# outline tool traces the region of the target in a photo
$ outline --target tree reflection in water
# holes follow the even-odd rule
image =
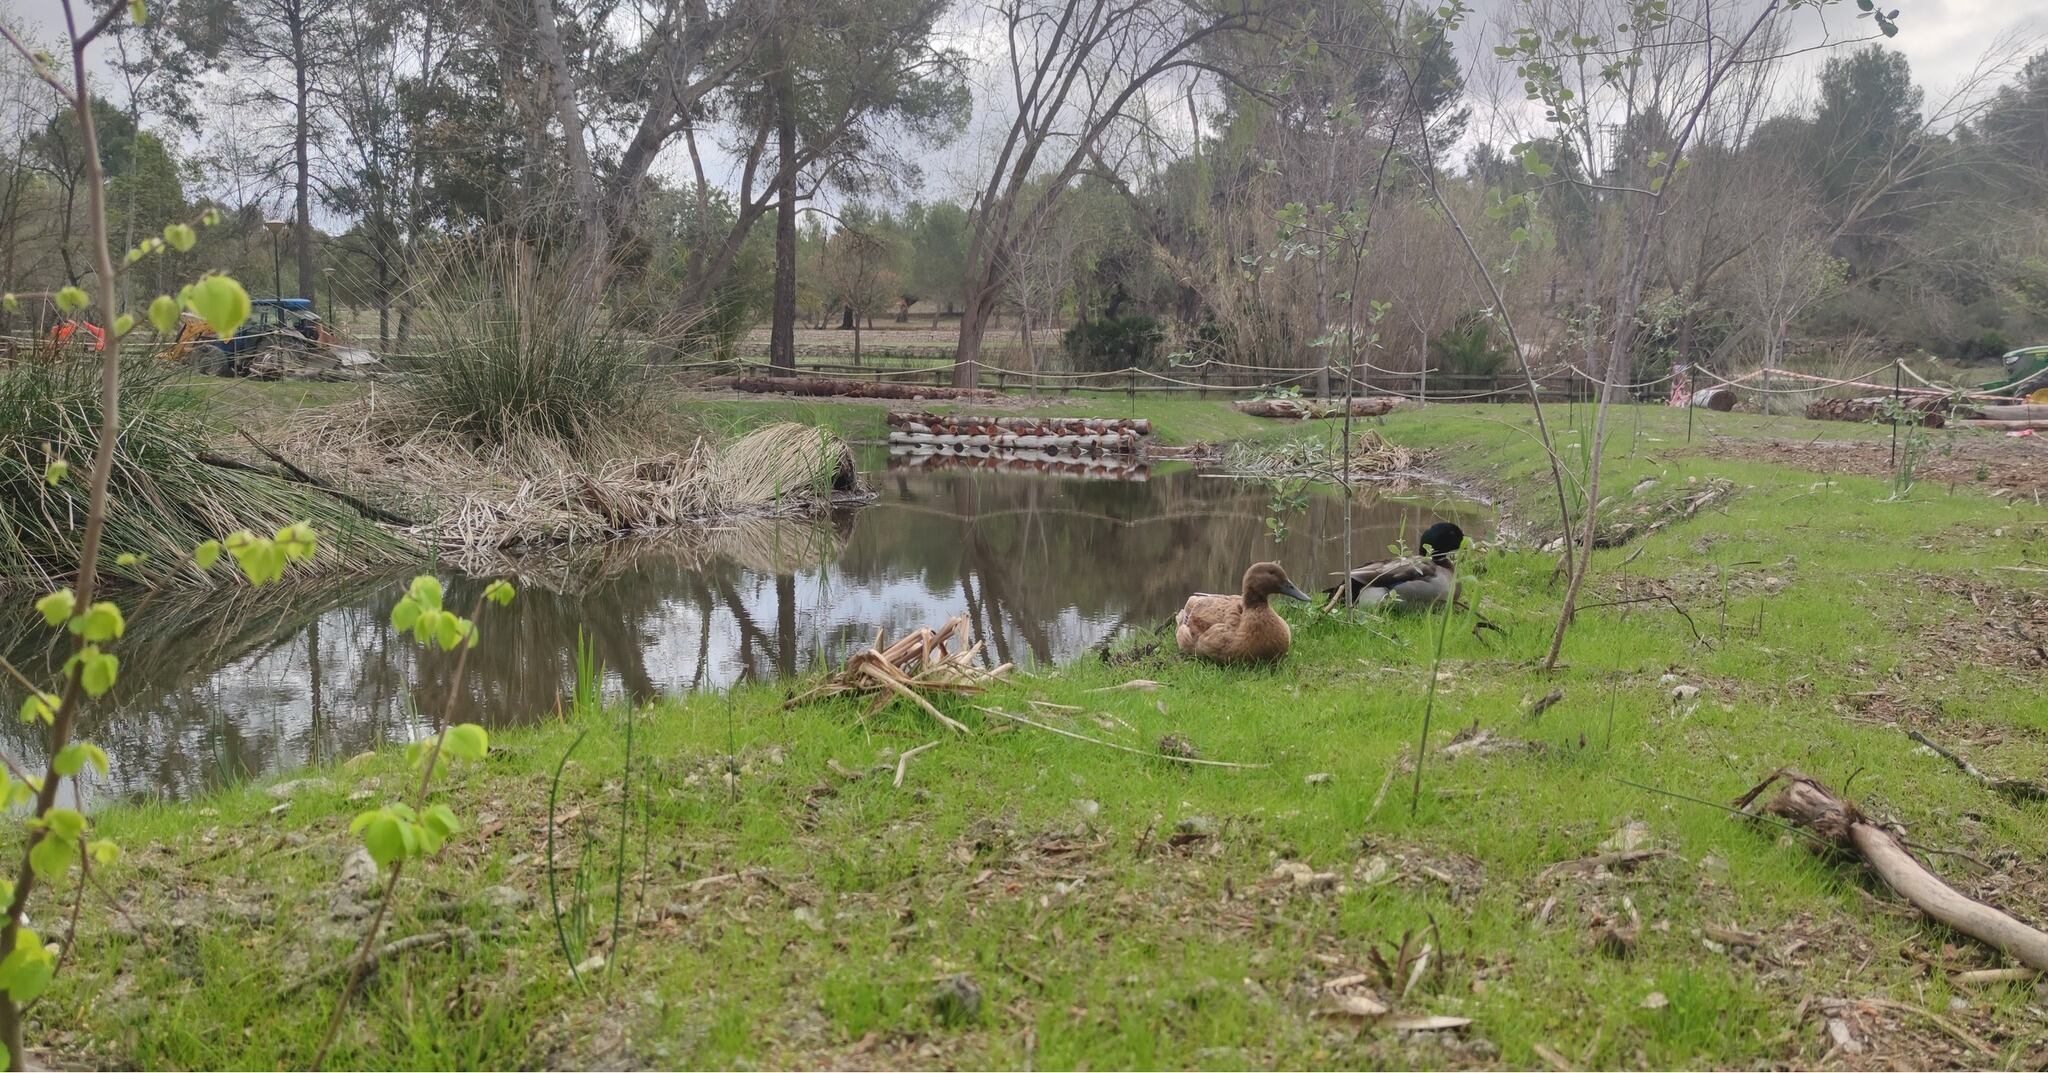
[[[802,672],[871,643],[878,629],[893,635],[964,612],[988,641],[989,660],[1046,663],[1072,658],[1123,628],[1159,625],[1194,591],[1232,591],[1249,562],[1277,558],[1306,586],[1341,566],[1343,504],[1335,494],[1314,495],[1277,546],[1264,525],[1270,493],[1262,483],[1156,470],[1142,484],[963,470],[891,471],[875,504],[823,520],[751,520],[683,537],[617,543],[598,557],[522,564],[519,601],[493,618],[468,663],[465,712],[501,726],[550,714],[572,685],[578,629],[590,638],[606,668],[606,694],[642,702],[666,694]],[[403,578],[380,577],[158,598],[135,616],[121,647],[123,679],[85,732],[114,756],[114,793],[186,796],[224,780],[269,773],[411,737],[427,723],[411,705],[444,698],[454,661],[395,639],[387,621]],[[1449,512],[1470,532],[1484,528],[1469,506],[1375,502],[1361,489],[1353,544],[1364,559]],[[21,611],[0,622],[0,650],[29,672],[53,679],[61,656],[53,634],[18,600]],[[5,747],[34,763],[38,737],[5,719]],[[470,603],[482,581],[448,578],[451,605]]]

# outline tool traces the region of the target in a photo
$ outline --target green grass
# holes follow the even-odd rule
[[[1740,487],[1724,506],[1597,557],[1586,602],[1620,598],[1616,583],[1671,585],[1694,625],[1659,603],[1586,610],[1553,677],[1536,673],[1558,597],[1547,555],[1488,550],[1468,582],[1501,635],[1451,623],[1421,797],[1408,792],[1432,630],[1421,616],[1349,625],[1290,607],[1298,644],[1277,669],[1228,671],[1161,654],[1121,668],[1093,661],[999,686],[981,703],[1021,713],[1032,699],[1081,708],[1033,717],[1143,749],[1176,732],[1213,759],[1269,765],[1255,770],[1189,768],[1023,728],[941,700],[977,733],[955,738],[904,704],[863,723],[851,701],[781,711],[781,685],[661,704],[636,729],[647,826],[632,836],[627,933],[609,971],[572,983],[547,910],[543,843],[550,774],[574,735],[591,730],[562,779],[563,846],[612,858],[623,750],[618,711],[503,735],[483,767],[453,772],[443,793],[476,829],[406,876],[389,938],[466,924],[476,944],[396,956],[368,983],[331,1062],[338,1067],[564,1066],[1529,1067],[1548,1064],[1538,1047],[1593,1067],[1816,1066],[1829,1052],[1816,1002],[1878,996],[1944,1015],[1997,1050],[1973,1055],[1925,1017],[1885,1014],[1858,1023],[1871,1051],[1911,1065],[2039,1066],[2048,1041],[2026,985],[1959,993],[1915,958],[1959,968],[1995,963],[1970,942],[1883,907],[1859,869],[1711,808],[1627,783],[1723,803],[1781,764],[1802,768],[1906,826],[1920,844],[1968,853],[2006,878],[1989,880],[1952,855],[1936,867],[2036,922],[2048,919],[2048,824],[1916,749],[1890,721],[1911,719],[1997,773],[2040,778],[2048,759],[2040,670],[1989,666],[1930,632],[1979,619],[1970,604],[1921,583],[1930,572],[2015,587],[2036,576],[1990,569],[2042,557],[2043,511],[1925,485],[1893,502],[1891,484],[1683,454],[1683,413],[1642,412],[1652,442],[1632,441],[1628,413],[1610,447],[1610,488],[1726,476]],[[346,954],[361,922],[330,918],[353,811],[404,792],[410,777],[394,751],[319,773],[288,805],[252,786],[184,805],[115,807],[96,821],[130,853],[103,878],[123,904],[88,896],[83,944],[29,1031],[75,1061],[155,1067],[278,1067],[309,1061],[340,984],[286,990]],[[1540,528],[1547,479],[1513,408],[1435,408],[1396,415],[1383,431],[1502,496],[1527,528]],[[1411,1035],[1324,1017],[1317,984],[1359,971],[1406,930],[1427,930],[1439,962],[1396,1011],[1471,1017],[1466,1032]],[[1550,864],[1587,855],[1631,819],[1675,855],[1617,877],[1542,877]],[[1145,404],[1165,437],[1215,438],[1248,422],[1218,403]],[[868,423],[879,407],[752,400],[703,404],[736,423],[824,416]],[[1474,725],[1545,748],[1474,758],[1437,755],[1453,732]],[[1645,924],[1633,958],[1599,953],[1595,920],[1627,916],[1626,898]],[[930,999],[938,982],[958,973],[980,991],[978,1017],[947,1017]],[[1702,927],[1735,927],[1765,937],[1757,959],[1706,947]],[[1340,877],[1327,888],[1274,877],[1283,859]],[[1665,673],[1705,688],[1696,705],[1673,705]],[[61,885],[34,909],[47,933],[71,891]],[[899,790],[893,754],[932,740]],[[1754,434],[1816,427],[1715,415]],[[1159,692],[1090,692],[1140,676],[1167,683]],[[1535,721],[1524,706],[1555,687],[1565,698]],[[485,906],[494,885],[525,899],[509,912]]]

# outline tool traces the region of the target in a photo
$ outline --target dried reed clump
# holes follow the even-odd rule
[[[204,583],[233,577],[232,571],[200,572],[188,560],[194,546],[240,529],[269,531],[300,520],[314,525],[322,541],[314,567],[338,571],[366,570],[412,559],[417,553],[401,539],[363,520],[355,511],[321,492],[263,474],[209,465],[199,457],[214,431],[200,410],[198,394],[171,383],[169,363],[139,356],[124,367],[121,434],[114,456],[102,569],[110,576],[139,584]],[[98,360],[63,359],[0,367],[0,584],[21,583],[43,588],[61,584],[76,568],[87,495],[86,472],[97,442],[100,407]],[[70,477],[53,482],[45,479],[47,465],[58,458],[69,462]]]
[[[860,490],[851,454],[842,442],[824,431],[792,423],[767,426],[721,449],[693,439],[683,452],[671,447],[680,433],[639,424],[628,430],[588,435],[574,444],[534,432],[487,441],[451,428],[417,428],[414,415],[373,399],[302,422],[294,443],[324,476],[373,501],[403,503],[422,521],[417,533],[459,560],[552,547],[591,544],[619,536],[657,532],[715,519],[808,513],[829,506],[838,495]]]
[[[1276,445],[1234,445],[1225,457],[1223,467],[1230,472],[1255,476],[1306,476],[1319,479],[1334,479],[1343,475],[1346,459],[1342,449],[1318,437],[1286,441]],[[1375,430],[1367,429],[1354,434],[1349,460],[1350,476],[1381,476],[1412,470],[1416,461],[1415,451],[1387,439]]]

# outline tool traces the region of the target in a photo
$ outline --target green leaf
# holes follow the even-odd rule
[[[483,760],[488,750],[488,734],[484,728],[474,723],[465,723],[449,727],[444,733],[443,750],[455,757],[470,760]]]
[[[184,305],[200,317],[223,340],[231,338],[251,314],[251,300],[242,285],[230,277],[219,275],[209,275],[183,289],[181,295]]]
[[[202,213],[200,219],[202,226],[210,227],[218,224],[221,220],[221,215],[217,207],[208,207]]]
[[[90,297],[84,290],[76,286],[67,286],[57,291],[54,300],[59,312],[69,313],[84,309],[90,302]]]
[[[87,742],[75,742],[65,746],[57,755],[52,766],[62,776],[75,776],[88,762],[104,776],[109,770],[109,761],[106,753],[100,746]]]
[[[515,597],[515,591],[512,584],[500,579],[491,582],[487,587],[483,595],[485,599],[495,603],[500,606],[508,606]]]
[[[39,721],[45,724],[53,723],[60,700],[56,695],[39,691],[28,696],[20,706],[19,713],[22,722],[26,723]]]
[[[222,550],[220,542],[215,540],[208,540],[198,545],[191,554],[195,564],[203,571],[208,570],[217,562]]]
[[[76,665],[80,678],[80,684],[87,694],[96,699],[104,695],[112,686],[118,677],[119,661],[114,655],[102,651],[95,645],[87,644],[66,661],[65,669],[68,674]]]
[[[394,605],[391,618],[393,629],[403,632],[411,630],[422,612],[417,602],[409,598],[403,598]]]
[[[70,623],[70,631],[90,642],[103,642],[121,637],[125,630],[125,620],[117,605],[106,600],[94,603],[85,613],[74,618]]]
[[[86,831],[87,821],[83,814],[71,808],[56,807],[51,809],[41,818],[40,823],[44,830],[57,837],[74,841]]]
[[[17,1003],[32,1001],[46,989],[54,975],[55,959],[34,931],[25,927],[17,928],[15,946],[0,963],[0,990],[6,991],[11,999]]]
[[[275,531],[275,542],[288,561],[306,561],[313,557],[317,549],[317,536],[311,526],[303,522],[298,522]]]
[[[117,565],[125,567],[133,566],[141,562],[144,556],[133,553],[125,552],[117,555],[116,560]]]
[[[425,809],[421,816],[422,826],[437,837],[444,839],[463,830],[461,823],[450,807],[444,804],[435,804]]]
[[[95,865],[103,867],[110,866],[119,860],[121,853],[120,847],[110,839],[98,839],[87,843],[87,851]]]
[[[132,331],[135,321],[133,315],[124,313],[117,316],[113,326],[113,333],[116,338],[124,337]]]
[[[41,615],[47,625],[54,627],[70,619],[76,611],[76,598],[74,592],[68,586],[54,591],[37,600],[34,606]]]
[[[443,605],[443,589],[437,579],[430,575],[418,575],[409,583],[408,596],[421,604],[423,609],[440,609]]]
[[[19,298],[11,291],[0,295],[0,310],[10,313],[19,312]]]
[[[148,310],[149,321],[159,334],[167,336],[173,335],[178,327],[179,311],[178,302],[166,295],[161,295],[152,300]]]
[[[147,23],[147,10],[144,0],[130,0],[129,9],[131,18],[135,24],[140,25]]]
[[[384,867],[412,856],[417,849],[418,836],[413,824],[399,815],[397,809],[393,807],[360,814],[351,828],[361,834],[365,848],[376,863]]]
[[[190,251],[198,239],[193,227],[183,223],[172,223],[165,227],[163,233],[164,241],[179,253]]]
[[[77,851],[76,842],[52,835],[46,835],[30,850],[30,864],[35,875],[41,878],[50,879],[62,875],[69,867]],[[4,975],[4,970],[0,970],[0,975]]]

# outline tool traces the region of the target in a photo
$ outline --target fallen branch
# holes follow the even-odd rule
[[[1591,873],[1603,868],[1611,870],[1627,870],[1644,861],[1674,856],[1671,851],[1663,849],[1636,849],[1604,853],[1582,858],[1554,863],[1536,876],[1538,883],[1557,875]]]
[[[1894,836],[1869,820],[1853,805],[1811,778],[1791,769],[1778,769],[1736,801],[1736,807],[1746,811],[1764,791],[1783,781],[1783,787],[1763,809],[1817,834],[1833,846],[1860,856],[1885,883],[1929,918],[1980,941],[2035,969],[2048,970],[2048,934],[1997,909],[1962,895],[1921,864]]]
[[[2031,968],[2019,967],[1972,970],[1956,973],[1950,978],[1954,983],[1966,987],[1976,987],[2015,982],[2029,982],[2040,976],[2042,971]]]
[[[390,941],[370,952],[364,960],[364,973],[373,972],[384,960],[415,950],[459,943],[467,944],[475,941],[476,933],[467,926],[430,932],[425,932]],[[291,995],[308,986],[317,985],[346,974],[354,964],[349,961],[335,961],[325,968],[292,984],[280,993],[280,997]]]
[[[877,694],[867,713],[871,716],[899,697],[912,702],[947,728],[961,734],[971,733],[965,725],[939,711],[923,694],[930,690],[972,695],[1009,672],[1013,666],[1007,663],[989,670],[975,664],[984,651],[981,643],[966,644],[971,627],[965,615],[953,617],[937,629],[921,628],[891,643],[879,632],[871,649],[855,653],[834,677],[784,703],[786,709],[826,698],[848,694]],[[959,651],[949,650],[948,645],[957,639],[962,646]]]
[[[1135,754],[1179,763],[1237,769],[1263,769],[1271,765],[1219,761],[1146,750],[1091,737],[1034,721],[1022,716],[992,708],[976,705],[976,710],[1059,735]]]
[[[196,452],[194,458],[207,465],[263,475],[277,480],[306,485],[334,498],[370,519],[399,527],[415,527],[418,523],[414,520],[369,503],[307,472],[259,441],[245,430],[238,430],[239,434],[260,452],[281,467],[278,472],[210,452]]]
[[[941,742],[936,740],[907,750],[899,755],[893,784],[894,788],[901,788],[906,778],[908,762],[916,755],[936,746]]]
[[[2015,801],[2048,801],[2048,786],[2027,780],[1991,776],[1975,766],[1965,758],[1938,744],[1919,731],[1910,729],[1906,731],[1908,737],[1956,765],[1963,772],[2003,796]]]

